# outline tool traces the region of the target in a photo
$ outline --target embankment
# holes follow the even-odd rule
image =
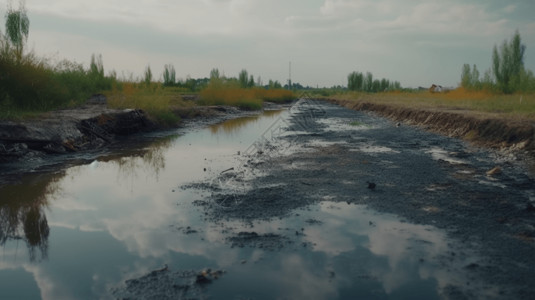
[[[511,120],[503,118],[495,117],[459,110],[436,110],[412,108],[393,105],[381,104],[363,101],[332,99],[326,99],[328,101],[350,109],[362,111],[370,111],[392,120],[406,124],[421,126],[428,130],[447,136],[463,139],[481,146],[489,147],[502,150],[506,150],[525,153],[532,158],[535,158],[535,122],[527,120]]]
[[[0,121],[0,163],[25,159],[48,154],[57,154],[97,149],[113,142],[117,137],[142,132],[153,130],[158,126],[149,119],[142,110],[117,110],[109,109],[102,105],[87,105],[80,108],[54,111],[32,119],[21,121]]]

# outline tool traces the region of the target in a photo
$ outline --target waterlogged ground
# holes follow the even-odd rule
[[[88,164],[72,167],[60,172],[25,175],[21,183],[0,186],[0,299],[88,299],[101,298],[196,299],[502,299],[533,298],[535,279],[535,213],[532,205],[535,198],[534,182],[517,161],[470,147],[463,143],[329,104],[306,100],[282,111],[269,111],[260,116],[250,116],[195,130],[171,133],[166,137],[150,138],[128,150],[102,156]],[[486,173],[498,165],[502,172]],[[369,182],[375,183],[375,189],[369,189]]]

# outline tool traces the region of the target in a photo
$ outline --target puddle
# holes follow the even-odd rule
[[[391,215],[376,213],[362,206],[331,202],[327,199],[319,204],[295,211],[289,216],[268,221],[240,221],[232,220],[208,221],[202,207],[196,205],[196,201],[210,198],[210,192],[179,188],[186,183],[209,181],[228,170],[239,172],[236,166],[247,149],[262,137],[277,131],[274,126],[289,113],[278,111],[255,117],[248,117],[178,136],[163,138],[141,149],[126,150],[99,158],[90,164],[70,168],[60,173],[26,175],[20,184],[8,185],[0,188],[0,245],[2,249],[0,261],[0,298],[39,298],[46,299],[75,298],[108,298],[111,290],[128,292],[125,282],[142,284],[141,278],[156,270],[184,271],[208,268],[225,270],[224,276],[196,292],[203,293],[198,297],[271,299],[276,298],[338,299],[355,298],[411,298],[432,299],[441,298],[451,287],[464,286],[464,278],[458,269],[469,262],[461,252],[454,255],[444,233],[430,227],[406,223]],[[373,147],[369,151],[387,152],[392,149]]]
[[[424,152],[431,154],[432,158],[436,160],[442,160],[447,162],[451,164],[455,164],[459,165],[462,164],[466,164],[468,163],[464,160],[457,158],[453,157],[453,155],[451,155],[456,153],[449,152],[443,149],[436,147],[434,147]]]

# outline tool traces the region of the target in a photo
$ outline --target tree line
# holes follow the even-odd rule
[[[524,56],[526,47],[522,42],[518,29],[510,40],[505,39],[499,48],[495,44],[492,54],[492,61],[491,68],[486,71],[481,75],[475,64],[471,66],[465,63],[462,68],[460,85],[467,90],[485,90],[509,94],[517,92],[535,92],[535,78],[532,71],[525,68],[524,63]]]
[[[348,75],[348,83],[347,88],[352,91],[375,92],[381,92],[391,90],[401,90],[401,84],[397,81],[391,81],[385,78],[379,79],[374,79],[373,74],[370,72],[363,73],[354,71]]]

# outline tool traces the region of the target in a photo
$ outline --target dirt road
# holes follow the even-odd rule
[[[445,269],[451,268],[448,262],[460,259],[465,264],[462,270],[473,282],[481,282],[480,286],[467,282],[465,286],[448,287],[441,292],[448,298],[477,298],[522,299],[535,298],[535,207],[535,183],[521,162],[510,156],[504,157],[498,153],[471,146],[462,141],[430,133],[420,129],[328,103],[305,100],[293,106],[289,118],[279,120],[262,135],[255,144],[245,150],[234,169],[222,173],[210,183],[202,183],[197,186],[214,192],[212,198],[197,201],[211,221],[226,220],[254,221],[281,218],[292,214],[297,209],[326,200],[351,204],[364,204],[379,212],[396,214],[411,223],[431,225],[447,232],[453,250],[450,258],[439,258]],[[265,247],[269,236],[243,232],[230,239],[238,246]]]

